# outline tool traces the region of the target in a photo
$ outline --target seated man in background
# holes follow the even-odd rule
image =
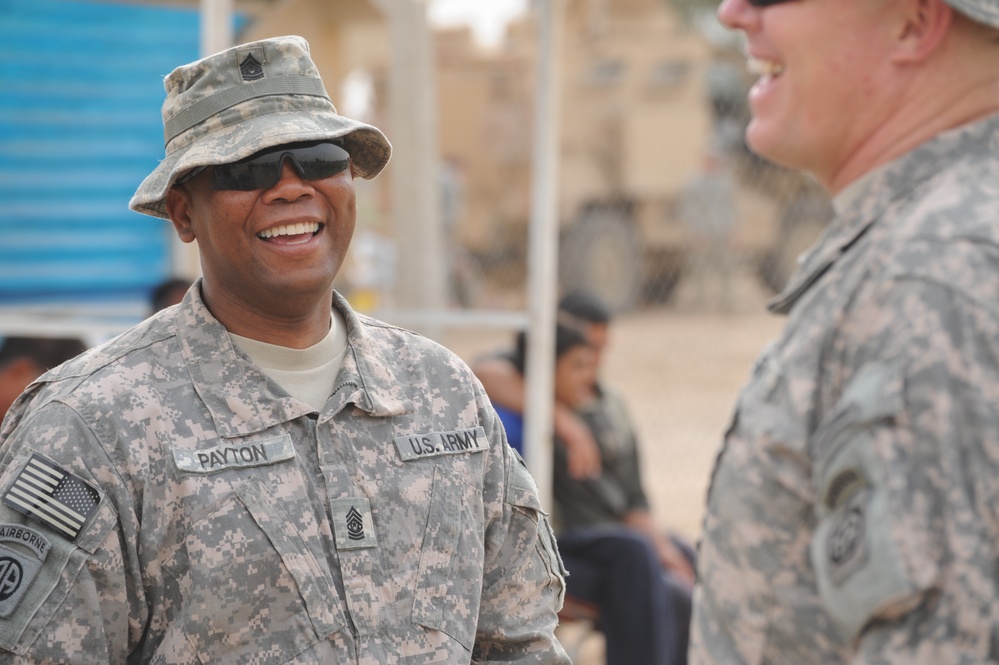
[[[86,350],[86,346],[81,340],[73,338],[15,337],[7,337],[0,342],[0,422],[6,414],[12,404],[28,385],[48,370],[78,355]]]
[[[597,382],[597,369],[608,335],[610,312],[595,297],[574,293],[561,301],[556,335],[555,404],[564,421],[573,420],[590,435],[600,460],[596,475],[572,472],[571,458],[575,448],[566,445],[556,420],[553,483],[555,523],[561,555],[570,574],[566,590],[572,597],[595,604],[601,609],[600,626],[607,639],[607,663],[685,663],[690,619],[690,591],[693,581],[693,553],[681,543],[668,537],[655,526],[641,483],[635,434],[622,400]],[[520,334],[515,352],[483,359],[474,367],[506,426],[511,445],[515,443],[523,407],[523,371],[527,336]]]

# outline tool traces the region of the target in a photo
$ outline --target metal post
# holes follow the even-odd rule
[[[444,237],[440,212],[439,153],[436,104],[437,96],[433,45],[424,1],[418,0],[380,0],[377,4],[388,14],[392,49],[390,80],[390,136],[394,147],[390,171],[394,217],[399,260],[395,307],[403,311],[442,311],[445,305]],[[440,338],[440,326],[429,323],[418,328],[421,333],[434,338]]]
[[[233,45],[234,36],[233,21],[233,0],[200,0],[200,50],[202,58],[225,49]]]
[[[557,195],[559,116],[559,59],[563,6],[563,0],[539,0],[535,3],[538,20],[538,48],[535,121],[534,125],[532,206],[529,234],[528,278],[529,340],[526,369],[525,435],[524,440],[526,462],[539,487],[542,505],[551,506],[553,442],[553,408],[554,339],[558,253]]]

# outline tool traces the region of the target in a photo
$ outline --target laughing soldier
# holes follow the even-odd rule
[[[356,215],[353,177],[374,177],[389,160],[390,146],[379,129],[339,116],[329,100],[303,39],[287,37],[243,45],[176,69],[166,80],[165,124],[166,156],[130,201],[136,211],[171,220],[183,242],[197,241],[204,275],[180,303],[38,380],[15,404],[0,439],[0,662],[146,663],[486,663],[569,663],[553,632],[563,593],[562,568],[532,479],[507,442],[487,397],[463,362],[427,339],[357,314],[331,286],[350,243]]]
[[[834,195],[835,218],[770,309],[789,316],[785,331],[758,361],[738,404],[712,479],[699,564],[691,662],[697,665],[823,664],[946,665],[999,663],[999,113],[999,0],[724,0],[718,12],[722,23],[745,34],[748,54],[761,75],[750,93],[749,143],[760,155],[809,172]]]

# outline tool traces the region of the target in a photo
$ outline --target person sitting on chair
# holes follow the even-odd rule
[[[655,529],[640,482],[634,436],[621,437],[620,419],[625,418],[619,400],[600,390],[596,377],[600,353],[580,327],[561,323],[556,327],[554,393],[556,408],[575,414],[596,442],[602,468],[598,475],[575,477],[569,470],[569,450],[555,430],[553,486],[556,537],[568,575],[566,597],[595,606],[599,612],[598,625],[606,637],[607,665],[686,664],[694,553]],[[518,408],[495,397],[510,392],[509,379],[515,380],[521,394],[528,341],[526,334],[519,333],[514,351],[484,359],[473,365],[504,424],[510,445],[521,446],[523,400]],[[665,551],[684,562],[674,568],[665,564]]]

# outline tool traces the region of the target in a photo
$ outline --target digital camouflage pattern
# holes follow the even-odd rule
[[[0,662],[147,663],[352,663],[370,665],[447,663],[569,663],[553,632],[564,592],[563,569],[532,478],[511,447],[480,385],[463,363],[446,349],[414,334],[353,313],[340,296],[334,304],[346,317],[349,348],[332,396],[320,413],[282,391],[232,345],[223,326],[207,311],[196,284],[181,305],[162,312],[128,332],[43,376],[15,404],[0,433],[0,493],[4,498],[32,455],[48,460],[99,492],[100,502],[75,540],[0,502]]]
[[[165,196],[177,177],[196,167],[235,162],[266,148],[301,141],[340,139],[351,156],[354,174],[369,179],[378,174],[390,160],[391,146],[382,132],[373,126],[339,115],[327,94],[319,73],[309,54],[309,44],[302,37],[286,36],[240,45],[175,69],[163,82],[167,95],[162,108],[165,131],[166,157],[141,184],[130,202],[130,209],[166,220]]]
[[[854,184],[836,199],[837,217],[771,308],[790,315],[785,331],[762,355],[741,395],[712,476],[700,555],[691,659],[692,664],[967,664],[999,661],[999,519],[999,157],[999,115],[944,133]]]

